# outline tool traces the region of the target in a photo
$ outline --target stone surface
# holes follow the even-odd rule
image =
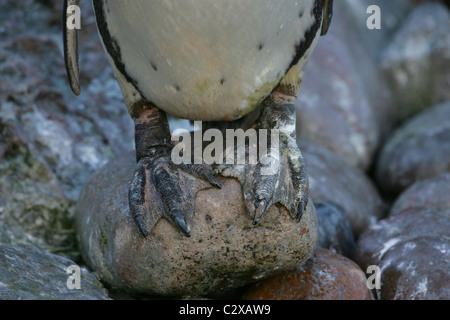
[[[353,7],[342,1],[335,1],[333,22],[327,35],[321,38],[307,66],[298,99],[296,103],[297,113],[297,135],[298,139],[311,142],[325,147],[342,157],[351,165],[367,170],[370,166],[381,137],[390,127],[392,120],[392,96],[378,67],[374,56],[365,44],[364,39],[372,38],[372,34],[358,22],[352,20]]]
[[[36,154],[29,150],[25,141],[18,136],[14,136],[13,129],[7,125],[3,126],[0,118],[0,239],[2,243],[15,244],[19,243],[26,244],[32,243],[43,248],[59,251],[70,252],[74,251],[75,237],[71,220],[72,210],[70,202],[61,190],[57,179]]]
[[[429,208],[440,211],[450,210],[450,173],[443,173],[433,178],[417,181],[403,192],[401,193],[392,206],[390,210],[390,216],[396,215],[407,209],[417,207]]]
[[[111,288],[129,292],[173,296],[188,296],[195,297],[232,289],[281,272],[294,269],[309,258],[317,245],[318,232],[316,214],[311,200],[306,211],[299,223],[295,223],[286,210],[277,206],[272,206],[257,226],[252,226],[252,221],[246,213],[240,184],[234,179],[223,179],[223,189],[212,188],[203,190],[197,194],[194,211],[195,212],[190,239],[184,236],[165,220],[159,220],[148,237],[143,238],[129,212],[128,203],[128,189],[135,165],[135,156],[131,154],[109,164],[97,173],[84,188],[76,209],[76,219],[83,257],[92,269],[98,272],[101,277]],[[158,200],[154,198],[148,202],[153,203]]]
[[[410,12],[414,9],[415,4],[410,0],[395,1],[389,0],[361,0],[359,1],[337,1],[335,7],[344,7],[346,14],[341,23],[346,24],[347,28],[343,30],[345,37],[345,32],[349,33],[350,29],[357,29],[363,36],[358,40],[361,44],[377,62],[381,49],[387,46],[391,40],[393,33],[400,28]],[[366,10],[372,5],[376,5],[380,7],[381,13],[381,29],[372,30],[367,28],[367,19],[370,17]],[[365,62],[368,60],[360,56],[360,61]],[[352,39],[350,38],[347,43],[352,44]]]
[[[299,146],[305,161],[310,183],[310,195],[313,201],[327,200],[336,203],[344,209],[350,220],[350,221],[355,238],[370,225],[374,223],[384,215],[385,207],[381,198],[373,183],[363,171],[351,166],[339,157],[326,149],[322,147],[308,143],[300,142]]]
[[[394,300],[431,299],[429,300],[442,299],[446,300],[450,299],[450,211],[437,211],[430,209],[416,207],[406,210],[395,216],[381,221],[362,234],[358,241],[356,258],[363,271],[370,265],[375,265],[380,268],[381,276],[381,284],[380,289],[376,290],[378,299]]]
[[[431,105],[445,101],[450,100],[450,36],[448,32],[450,28],[450,12],[444,4],[437,2],[426,2],[417,6],[401,27],[392,38],[392,42],[385,48],[381,55],[381,67],[384,71],[398,98],[400,109],[400,118],[404,119]]]
[[[251,300],[372,300],[371,294],[367,287],[365,275],[359,267],[351,260],[325,249],[318,249],[310,259],[297,270],[284,273],[280,275],[257,283],[251,286],[244,295],[244,299]]]
[[[395,197],[403,190],[418,180],[429,178],[450,170],[450,101],[436,106],[422,112],[406,122],[394,132],[383,147],[377,162],[376,175],[376,180],[381,188],[387,196]]]
[[[352,61],[338,38],[328,37],[322,38],[308,64],[300,94],[296,104],[297,112],[297,137],[301,140],[321,145],[338,154],[350,164],[365,169],[369,167],[373,153],[377,145],[378,131],[373,112],[370,107],[368,98],[361,87],[361,81],[357,77],[356,71],[352,73]],[[330,48],[333,48],[334,55],[330,55]],[[327,78],[323,78],[324,72],[327,72]]]
[[[67,268],[71,266],[77,266],[75,262],[63,257],[55,255],[34,246],[22,246],[0,245],[0,300],[104,300],[109,298],[106,291],[94,274],[85,269],[80,267],[80,289],[69,289],[66,283],[75,284],[69,277],[74,273],[67,273]]]
[[[350,221],[344,210],[340,206],[328,201],[315,201],[315,205],[319,229],[319,240],[317,248],[321,248],[328,249],[339,254],[347,257],[351,259],[354,257],[354,253],[356,246],[354,237]]]
[[[5,0],[0,3],[0,83],[0,223],[9,227],[0,229],[0,238],[4,243],[17,244],[32,244],[56,252],[64,252],[76,255],[77,250],[73,225],[74,204],[83,185],[93,173],[109,160],[122,153],[133,149],[133,125],[98,37],[91,4],[82,5],[83,27],[80,37],[80,55],[82,95],[77,97],[71,92],[64,65],[61,30],[62,1]]]

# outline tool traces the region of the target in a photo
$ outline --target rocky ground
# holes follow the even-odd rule
[[[196,207],[199,217],[197,245],[190,251],[172,234],[173,241],[168,243],[163,236],[170,233],[161,223],[155,247],[146,247],[129,228],[127,215],[120,191],[128,179],[126,173],[133,161],[125,159],[133,150],[133,125],[100,44],[90,6],[84,4],[81,37],[81,97],[75,97],[69,89],[65,72],[60,29],[61,0],[2,0],[0,8],[0,299],[105,299],[166,294],[215,298],[270,299],[450,299],[450,34],[450,13],[445,1],[378,1],[382,14],[382,30],[369,30],[366,25],[368,1],[335,1],[335,16],[328,35],[322,38],[309,64],[297,104],[298,118],[297,125],[298,139],[310,177],[311,198],[316,206],[308,209],[306,217],[299,225],[286,224],[281,210],[273,208],[280,218],[267,221],[262,235],[245,233],[250,229],[243,218],[233,219],[243,211],[238,184],[227,181],[228,194],[222,198],[212,191],[200,194],[201,206]],[[71,289],[70,283],[74,265],[80,267],[81,290]],[[293,231],[296,227],[298,244],[282,236]],[[194,288],[190,291],[165,291],[160,288],[178,288],[182,285]],[[378,267],[379,286],[371,290],[376,281],[370,266]],[[218,217],[219,203],[225,203],[228,216]],[[106,173],[112,183],[103,189],[99,184]],[[188,269],[174,273],[179,262]],[[171,125],[177,126],[183,123],[173,118]],[[127,227],[115,229],[117,222]],[[170,269],[159,268],[168,262]],[[118,169],[119,161],[128,161]],[[263,236],[266,242],[256,241]]]

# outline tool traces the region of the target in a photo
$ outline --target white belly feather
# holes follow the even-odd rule
[[[126,73],[135,80],[135,84],[143,96],[168,113],[178,117],[197,120],[232,120],[238,118],[254,109],[272,90],[284,75],[292,61],[296,52],[295,48],[315,21],[312,11],[315,0],[134,0],[130,1],[118,0],[106,0],[108,30],[119,46]]]

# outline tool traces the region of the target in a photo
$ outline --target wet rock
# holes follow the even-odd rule
[[[450,173],[444,173],[433,178],[417,181],[403,192],[396,200],[392,206],[390,212],[390,216],[396,215],[407,209],[417,207],[429,208],[440,211],[450,210]]]
[[[450,102],[448,102],[424,111],[409,120],[394,132],[382,149],[377,164],[376,175],[376,179],[379,185],[386,194],[394,197],[417,180],[431,178],[437,175],[450,170]]]
[[[327,200],[336,203],[344,209],[350,220],[354,236],[356,237],[370,225],[374,223],[384,215],[385,208],[383,202],[374,185],[364,172],[349,165],[342,159],[326,149],[319,146],[304,142],[300,142],[299,145],[306,164],[310,185],[310,195],[313,201]]]
[[[445,5],[439,2],[425,3],[418,5],[394,36],[392,41],[381,54],[381,66],[388,78],[398,98],[401,109],[400,118],[404,119],[431,105],[445,101],[450,100],[450,36],[448,32],[450,28],[450,12]]]
[[[319,229],[319,240],[317,248],[321,248],[328,249],[339,254],[347,257],[351,259],[354,257],[354,253],[356,246],[351,224],[349,219],[343,208],[329,201],[315,201],[315,205]]]
[[[426,299],[434,300],[439,299],[450,300],[450,211],[439,211],[418,207],[404,210],[402,213],[381,221],[364,232],[358,241],[356,259],[364,271],[369,265],[375,265],[380,268],[381,285],[377,293],[378,299],[397,300]]]
[[[186,296],[197,297],[242,286],[254,281],[296,268],[310,257],[317,244],[317,219],[312,201],[310,201],[306,212],[299,223],[295,223],[286,210],[282,207],[272,206],[258,225],[254,227],[245,210],[240,184],[235,179],[223,179],[223,186],[221,190],[213,188],[202,190],[196,195],[194,220],[191,230],[191,237],[185,237],[163,218],[159,220],[147,238],[143,238],[129,212],[128,201],[128,189],[135,165],[135,155],[131,154],[109,164],[97,173],[84,188],[76,209],[76,219],[83,257],[93,270],[97,271],[103,280],[113,289],[130,292],[169,296]],[[156,199],[150,199],[149,203],[155,203]]]
[[[365,275],[359,267],[351,260],[325,249],[318,249],[310,259],[297,270],[284,273],[280,275],[257,283],[251,286],[244,295],[244,299],[251,300],[372,300],[371,292],[367,288]]]
[[[34,246],[22,246],[0,245],[0,300],[102,300],[109,299],[106,291],[94,274],[84,268],[80,268],[80,273],[79,290],[74,287],[78,284],[77,280],[68,279],[70,276],[74,275],[73,271],[67,272],[67,268],[73,266],[77,266],[75,262],[61,256],[55,255]]]

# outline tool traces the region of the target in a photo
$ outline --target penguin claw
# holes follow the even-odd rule
[[[142,218],[142,214],[136,214],[135,213],[134,218],[139,229],[144,238],[146,238],[148,235],[148,233],[143,223]]]
[[[191,172],[196,174],[201,177],[205,179],[212,185],[217,188],[222,189],[222,184],[212,175],[216,174],[216,172],[207,170],[203,165],[191,164],[187,165],[184,166]]]
[[[190,237],[191,236],[190,231],[188,227],[184,217],[180,214],[176,214],[172,216],[175,223],[178,228],[186,237]]]
[[[253,222],[254,225],[258,224],[266,210],[267,206],[267,200],[265,199],[263,199],[257,204],[255,214],[255,218]]]
[[[156,223],[161,217],[166,219],[186,237],[191,237],[190,226],[193,220],[194,200],[197,192],[202,189],[208,188],[213,186],[221,189],[222,186],[212,175],[208,168],[198,165],[192,166],[176,165],[171,162],[170,156],[165,155],[152,159],[149,157],[143,158],[138,162],[129,191],[129,200],[130,210],[133,215],[136,225],[145,239]],[[149,203],[146,203],[146,192],[155,193],[159,199],[159,208],[153,208],[149,210]],[[158,205],[152,204],[157,207]]]
[[[260,174],[262,166],[259,162],[255,165],[246,165],[244,169],[230,165],[222,165],[218,171],[223,176],[237,178],[245,191],[244,196],[248,213],[253,218],[252,225],[257,225],[261,220],[272,204],[281,204],[288,210],[295,221],[299,222],[305,210],[308,202],[309,194],[308,180],[301,154],[295,141],[290,141],[288,137],[284,136],[280,138],[280,152],[279,159],[283,159],[273,175],[264,175]]]
[[[299,204],[296,216],[295,215],[295,220],[296,222],[300,222],[301,218],[302,218],[303,214],[306,210],[306,208],[308,201],[306,201],[302,200]]]

